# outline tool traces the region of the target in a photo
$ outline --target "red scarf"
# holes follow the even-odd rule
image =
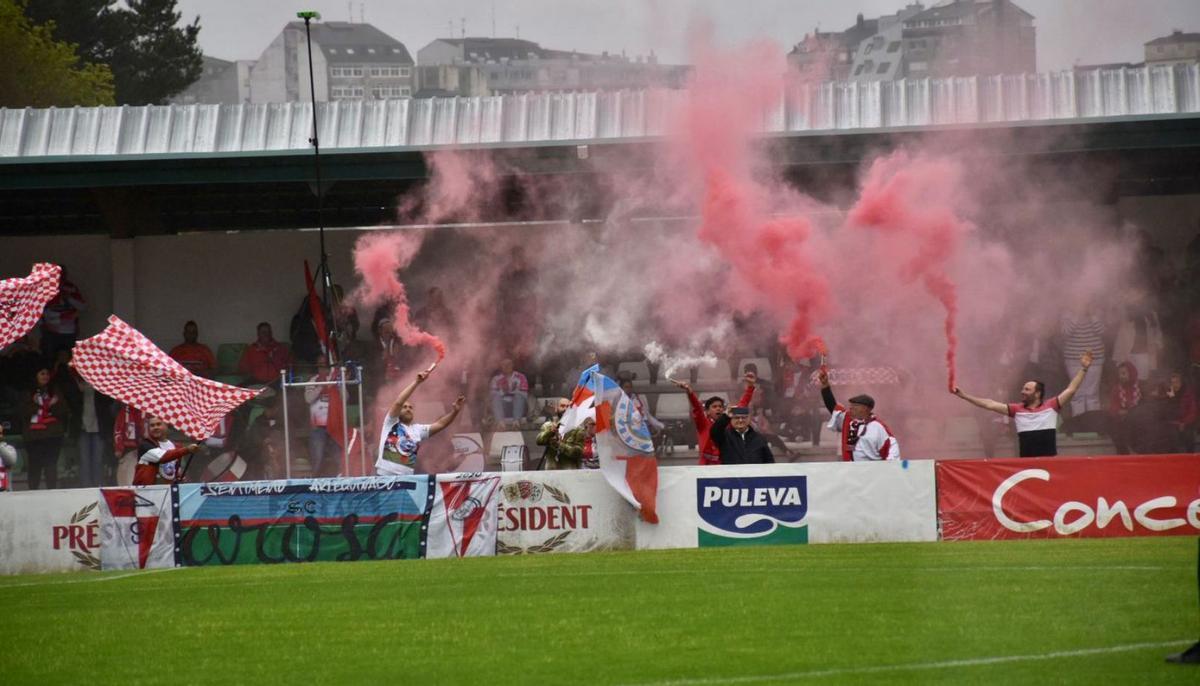
[[[34,392],[33,398],[35,407],[35,412],[30,420],[29,429],[34,430],[45,430],[51,425],[57,423],[58,419],[51,413],[51,407],[58,402],[58,397],[54,394],[46,390],[39,389]]]

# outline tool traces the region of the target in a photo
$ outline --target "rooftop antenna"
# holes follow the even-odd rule
[[[348,18],[348,23],[353,23],[353,2],[347,2]]]
[[[492,38],[496,38],[496,5],[495,0],[492,0],[491,5],[491,28]]]
[[[360,3],[360,23],[365,24],[365,3]]]
[[[520,28],[518,23],[516,26],[515,24],[515,30],[516,38],[520,40]]]
[[[460,36],[465,39],[465,17],[460,17],[460,29],[461,31]]]
[[[312,136],[309,140],[313,147],[314,153],[315,189],[317,200],[317,219],[320,248],[320,261],[315,278],[320,279],[322,291],[322,303],[328,308],[332,280],[325,244],[323,221],[323,193],[319,152],[319,130],[311,45],[311,30],[310,25],[312,21],[322,19],[318,11],[299,11],[296,16],[304,21],[305,26],[310,82],[310,93],[312,109]],[[337,320],[331,320],[331,340],[337,340]],[[327,354],[332,355],[334,350],[328,350]]]

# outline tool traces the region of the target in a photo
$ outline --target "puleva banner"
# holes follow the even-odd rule
[[[938,510],[943,540],[975,540],[1029,538],[1195,535],[1200,532],[1200,455],[1077,457],[948,461],[937,463]]]
[[[659,470],[658,524],[636,523],[637,548],[680,548],[840,542],[911,541],[936,541],[936,502],[933,461],[919,460],[866,463],[823,463],[747,466],[663,468]]]
[[[498,492],[500,485],[500,474],[464,473],[437,475],[434,487],[434,495],[428,523],[426,558],[490,556],[496,554]]]
[[[364,477],[304,480],[187,484],[178,487],[180,526],[179,564],[187,566],[293,562],[410,559],[424,557],[423,528],[433,500],[433,477],[421,475],[398,477]]]
[[[175,551],[177,543],[177,530],[173,525],[173,501],[171,485],[100,489],[100,527],[101,535],[100,560],[102,570],[164,568],[175,566]]]

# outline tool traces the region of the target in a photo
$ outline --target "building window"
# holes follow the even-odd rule
[[[393,54],[400,54],[401,50],[397,47],[393,47],[392,50]]]
[[[378,67],[370,67],[370,76],[377,77],[381,75],[381,69]]]
[[[400,67],[399,70],[398,76],[405,78],[411,77],[411,67]]]
[[[411,97],[411,89],[408,87],[402,87],[398,90],[400,90],[400,97]]]
[[[887,52],[890,53],[894,53],[900,49],[901,45],[901,41],[892,42],[888,45]]]
[[[346,54],[355,54],[355,52],[353,48],[345,48]]]
[[[369,54],[374,54],[376,53],[376,49],[372,47],[366,49]]]
[[[861,64],[855,69],[854,74],[856,76],[860,75],[864,69],[866,65],[865,64]]]
[[[890,62],[885,62],[880,64],[876,71],[876,75],[887,73],[890,68]]]

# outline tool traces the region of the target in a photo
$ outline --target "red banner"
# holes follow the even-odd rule
[[[978,540],[1035,538],[1200,535],[1200,454],[1180,455],[1083,457],[942,461],[936,464],[939,520],[942,540]]]

